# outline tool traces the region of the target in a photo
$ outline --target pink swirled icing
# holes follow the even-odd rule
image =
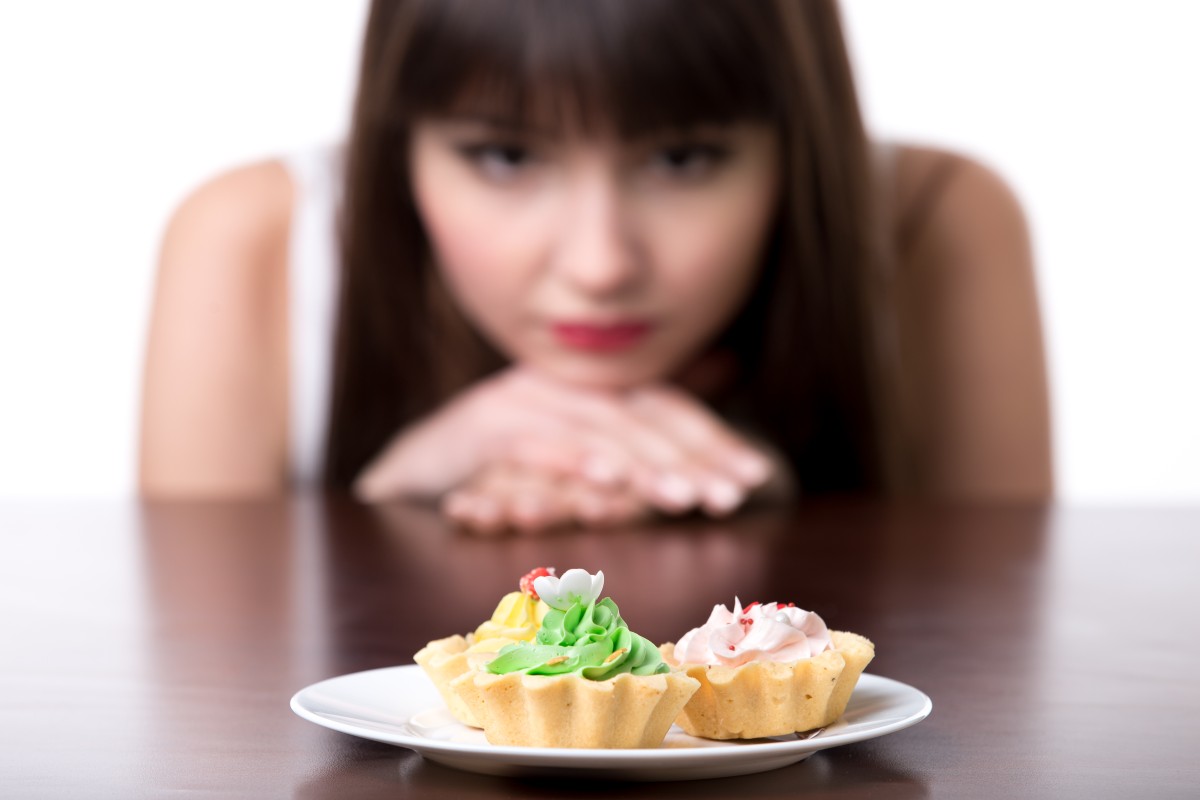
[[[776,603],[761,604],[754,603],[744,609],[736,597],[732,613],[723,604],[715,606],[707,622],[683,635],[674,647],[674,660],[684,663],[730,666],[738,666],[755,661],[788,662],[812,657],[832,648],[830,633],[822,619],[816,613]]]

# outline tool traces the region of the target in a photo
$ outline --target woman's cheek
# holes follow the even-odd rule
[[[692,302],[704,301],[705,305],[737,306],[744,297],[756,274],[763,237],[763,227],[755,215],[744,214],[728,203],[716,203],[704,214],[694,214],[678,219],[687,223],[673,226],[660,237],[660,261],[675,291],[688,296]]]
[[[441,267],[461,293],[478,305],[480,298],[506,296],[520,290],[536,248],[538,229],[521,203],[505,199],[494,192],[475,190],[446,195],[430,208],[426,222],[432,245]]]

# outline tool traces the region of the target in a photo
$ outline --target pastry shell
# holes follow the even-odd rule
[[[711,739],[745,739],[784,735],[828,726],[843,714],[860,675],[874,656],[874,645],[864,637],[849,632],[831,631],[833,648],[811,658],[790,662],[755,661],[736,667],[683,663],[676,662],[673,643],[663,644],[660,649],[667,663],[700,682],[700,688],[690,699],[675,721],[688,734]]]
[[[676,672],[643,676],[620,674],[608,680],[593,681],[576,674],[545,676],[511,673],[497,676],[479,668],[453,680],[450,686],[479,722],[490,744],[564,748],[651,748],[659,746],[684,705],[701,684],[697,680]]]
[[[473,635],[456,635],[432,641],[414,655],[414,661],[421,666],[441,695],[451,713],[460,722],[471,727],[480,727],[470,709],[450,687],[452,681],[495,657],[495,653],[467,653],[468,648],[472,645]]]

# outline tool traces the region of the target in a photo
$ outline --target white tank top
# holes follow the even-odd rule
[[[289,433],[290,469],[293,486],[300,488],[320,483],[329,406],[336,298],[338,290],[338,255],[336,222],[342,189],[342,150],[337,147],[322,147],[292,154],[281,159],[293,182],[294,198],[289,244],[290,425]]]

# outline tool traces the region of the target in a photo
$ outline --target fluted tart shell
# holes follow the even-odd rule
[[[451,687],[483,729],[487,739],[491,744],[562,748],[653,748],[660,745],[682,708],[700,685],[697,680],[677,672],[642,676],[623,674],[599,682],[574,674],[544,676],[515,673],[496,675],[478,668],[452,681]]]
[[[432,681],[452,714],[459,722],[472,727],[480,727],[471,710],[456,693],[449,688],[452,681],[495,657],[495,653],[467,653],[472,643],[473,635],[456,635],[432,641],[414,655],[414,660]]]
[[[659,649],[668,664],[699,682],[700,687],[683,708],[675,722],[690,735],[712,739],[746,739],[785,735],[824,727],[837,720],[844,712],[860,675],[874,656],[874,645],[864,637],[848,632],[830,631],[833,648],[813,657],[791,662],[754,661],[737,667],[682,663],[676,660],[673,643],[663,644]]]

